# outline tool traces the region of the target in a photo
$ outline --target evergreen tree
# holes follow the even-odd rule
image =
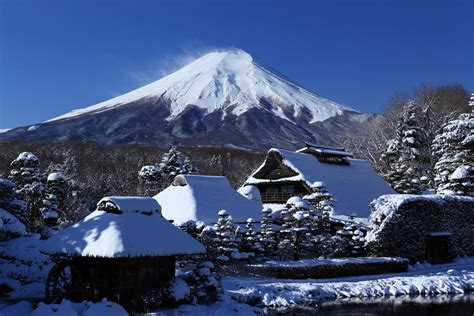
[[[337,249],[335,255],[344,257],[351,256],[360,256],[364,255],[364,250],[365,238],[366,232],[359,227],[354,221],[353,218],[349,218],[349,221],[345,222],[342,230],[337,231],[337,235],[341,237],[339,241],[339,245],[335,245]]]
[[[159,185],[162,179],[162,175],[161,171],[158,167],[151,165],[146,165],[148,166],[143,166],[140,170],[138,174],[139,182],[139,194],[147,196],[151,196],[156,195],[159,191],[160,187]]]
[[[312,242],[311,244],[312,237],[308,227],[311,225],[310,206],[306,201],[299,197],[291,197],[286,204],[286,208],[282,212],[283,229],[279,232],[282,234],[282,238],[279,247],[285,257],[292,253],[293,260],[298,261],[304,249],[311,248]]]
[[[312,193],[304,197],[313,207],[314,211],[312,213],[312,223],[311,227],[312,231],[312,236],[314,247],[311,247],[317,256],[330,257],[333,251],[333,240],[331,234],[331,216],[334,210],[335,204],[335,200],[328,190],[323,182],[318,181],[313,183],[311,187]]]
[[[180,225],[179,228],[194,238],[196,238],[197,239],[199,234],[198,227],[196,223],[196,221],[190,220]]]
[[[170,179],[174,179],[175,175],[186,174],[194,174],[198,172],[197,169],[189,158],[184,156],[181,152],[177,150],[177,147],[173,146],[168,152],[163,155],[161,163],[159,165],[160,170],[164,177],[168,177]]]
[[[432,148],[433,153],[437,160],[434,168],[436,189],[438,194],[450,194],[474,196],[474,113],[467,113],[462,115],[457,119],[450,121],[444,125],[436,137],[433,143]]]
[[[196,228],[198,233],[197,236],[197,240],[203,244],[206,249],[206,252],[209,259],[213,261],[217,260],[216,258],[219,256],[216,243],[217,244],[218,240],[216,232],[214,226],[207,225],[202,222],[196,222]]]
[[[335,200],[331,194],[327,189],[324,182],[317,181],[313,183],[311,187],[312,193],[303,197],[312,205],[314,210],[315,210],[313,220],[316,222],[314,226],[317,230],[313,233],[320,234],[330,234],[331,228],[330,217],[334,210]]]
[[[45,236],[49,236],[55,232],[58,229],[64,228],[70,224],[70,222],[66,215],[66,209],[70,206],[66,205],[66,200],[68,192],[68,180],[61,172],[55,172],[48,175],[47,179],[45,200],[43,202],[44,207],[42,209],[43,220],[47,227],[42,234]]]
[[[398,193],[419,194],[425,184],[420,180],[428,181],[428,171],[430,167],[430,150],[426,135],[420,126],[419,117],[420,108],[415,102],[408,102],[401,113],[397,127],[396,134],[396,138],[388,141],[386,150],[382,155],[382,159],[386,165],[384,172],[384,177]]]
[[[45,174],[40,169],[38,158],[33,154],[29,152],[23,152],[11,163],[12,169],[9,177],[17,186],[16,194],[19,198],[25,200],[27,204],[29,213],[28,220],[26,224],[29,231],[39,232],[43,226],[42,209],[44,208],[45,184]]]
[[[218,212],[219,219],[215,225],[216,240],[217,252],[218,253],[217,260],[223,262],[227,262],[233,259],[240,259],[238,248],[239,241],[236,235],[236,228],[231,217],[226,210],[222,210]]]
[[[137,194],[149,196],[156,194],[167,187],[173,180],[175,176],[183,174],[185,175],[199,173],[193,162],[187,157],[182,154],[176,147],[172,147],[168,152],[163,155],[161,161],[158,166],[150,165],[143,166],[138,173],[139,185]]]
[[[268,257],[275,255],[276,249],[277,244],[276,233],[273,228],[272,209],[267,207],[262,210],[261,232],[260,233],[260,242],[263,247],[265,256]]]
[[[249,253],[251,257],[260,255],[264,252],[264,248],[260,242],[260,238],[255,230],[255,223],[253,219],[249,218],[246,222],[245,232],[243,235],[242,247],[242,251]]]

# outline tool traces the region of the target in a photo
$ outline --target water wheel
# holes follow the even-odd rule
[[[59,303],[64,297],[72,301],[82,301],[86,298],[89,286],[86,282],[85,276],[81,273],[80,269],[69,260],[62,260],[54,265],[48,274],[46,282],[45,297],[47,302],[52,303]]]

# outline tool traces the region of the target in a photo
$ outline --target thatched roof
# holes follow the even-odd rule
[[[173,225],[161,216],[159,204],[153,198],[137,197],[108,197],[101,200],[98,204],[99,208],[75,224],[59,232],[46,241],[43,250],[48,253],[55,254],[66,254],[72,256],[123,257],[152,256],[165,256],[204,253],[205,249],[199,242]]]

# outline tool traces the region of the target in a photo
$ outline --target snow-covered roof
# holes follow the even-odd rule
[[[108,207],[115,207],[119,213],[142,213],[146,214],[151,213],[156,213],[161,215],[161,206],[157,203],[155,199],[149,197],[127,196],[111,196],[109,197],[104,197],[98,202],[97,207],[100,210],[107,210]]]
[[[289,177],[271,180],[255,178],[254,176],[264,167],[265,163],[260,166],[246,182],[245,185],[256,185],[264,183],[293,182],[303,181],[309,186],[318,181],[324,182],[328,191],[336,198],[335,215],[353,215],[357,217],[368,217],[370,213],[369,204],[373,199],[385,194],[392,194],[396,192],[372,169],[369,161],[365,160],[346,158],[350,165],[325,163],[319,161],[314,155],[273,148],[268,153],[274,152],[281,156],[282,163],[297,173],[297,175]]]
[[[166,256],[184,254],[204,253],[205,249],[199,242],[167,221],[157,210],[161,209],[157,202],[151,198],[127,197],[109,197],[101,200],[98,204],[99,208],[77,223],[57,233],[45,242],[42,251],[52,254],[59,253],[70,255],[106,257]],[[107,203],[113,203],[121,210],[120,214],[99,209]]]
[[[198,221],[202,221],[209,224],[217,221],[219,211],[225,209],[230,214],[235,222],[244,222],[250,217],[256,220],[261,220],[261,205],[244,197],[231,187],[227,178],[222,176],[180,175],[175,178],[175,183],[153,197],[158,201],[162,207],[162,213],[165,218],[173,220],[176,225],[182,224],[190,220]]]
[[[299,150],[296,151],[299,152],[313,152],[317,153],[334,155],[338,156],[347,157],[352,157],[353,155],[352,153],[347,151],[343,148],[339,148],[320,145],[308,143],[305,143],[305,147]]]

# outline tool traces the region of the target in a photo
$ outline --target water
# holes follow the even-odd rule
[[[274,310],[275,309],[266,309],[265,312],[268,315],[303,316],[310,315],[347,316],[377,315],[398,316],[407,316],[411,315],[422,316],[438,316],[445,315],[474,316],[474,294],[465,294],[461,295],[447,295],[425,296],[407,296],[372,298],[355,298],[324,302],[320,306],[304,308],[303,307]]]

